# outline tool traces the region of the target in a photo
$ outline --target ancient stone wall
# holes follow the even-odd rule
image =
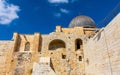
[[[75,43],[76,39],[81,39],[82,43],[83,43],[85,38],[87,37],[82,35],[84,34],[80,34],[76,35],[74,33],[68,34],[61,32],[62,33],[58,32],[54,32],[48,35],[42,35],[42,47],[40,57],[50,57],[51,61],[51,63],[52,67],[57,75],[66,75],[70,74],[73,75],[80,74],[84,74],[84,66],[82,58],[83,60],[83,54],[82,50],[83,52],[82,45],[81,48],[78,50],[76,50],[76,45]]]
[[[14,33],[14,37],[13,40],[9,41],[0,41],[0,75],[29,75],[33,74],[33,75],[41,73],[41,75],[47,74],[49,73],[55,75],[119,75],[120,73],[120,34],[119,30],[120,30],[119,26],[120,22],[120,13],[116,18],[109,23],[110,24],[100,30],[95,28],[73,27],[75,28],[62,28],[59,26],[56,27],[56,31],[46,35],[41,35],[40,33],[36,33],[32,35],[26,34],[22,34]],[[37,67],[34,65],[38,65]],[[38,70],[43,69],[40,71]]]
[[[99,31],[93,38],[89,39],[87,43],[83,45],[85,46],[83,47],[84,51],[84,55],[85,59],[84,57],[85,63],[85,71],[86,75],[119,75],[120,73],[120,31],[119,33],[120,27],[120,14],[118,14],[107,26]]]
[[[0,75],[5,75],[9,68],[10,68],[10,63],[13,61],[10,61],[9,56],[10,53],[12,48],[13,42],[14,41],[0,41]]]
[[[41,45],[40,39],[41,41],[40,36],[40,34],[38,33],[33,34],[35,35],[30,35],[26,34],[28,35],[22,34],[17,35],[19,36],[17,40],[17,42],[20,44],[15,46],[19,46],[16,48],[18,48],[17,52],[13,52],[13,57],[15,57],[17,58],[14,58],[15,64],[14,62],[13,74],[10,75],[31,75],[32,74],[33,64],[35,61],[36,63],[38,59],[39,60],[38,52],[40,51],[40,48],[39,48]],[[20,39],[20,43],[19,41]]]
[[[24,75],[31,74],[32,73],[32,69],[31,71],[29,71],[31,60],[32,54],[28,52],[24,53],[26,52],[20,52],[19,54],[18,52],[16,65],[14,71],[14,75]]]

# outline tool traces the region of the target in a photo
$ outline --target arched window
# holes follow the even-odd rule
[[[79,61],[82,61],[82,56],[79,56]]]
[[[24,51],[29,51],[30,49],[30,43],[28,41],[25,45],[25,47]]]
[[[75,42],[75,48],[76,50],[81,49],[82,49],[82,46],[83,44],[81,39],[76,39]]]
[[[65,48],[65,42],[61,40],[57,39],[52,41],[51,41],[49,45],[49,50],[55,50],[59,48]]]

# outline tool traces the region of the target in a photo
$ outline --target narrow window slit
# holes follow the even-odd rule
[[[79,61],[82,61],[82,56],[79,56]]]
[[[62,59],[66,59],[66,54],[65,56],[62,52]]]

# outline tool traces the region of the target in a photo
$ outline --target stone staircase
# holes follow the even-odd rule
[[[51,64],[50,59],[49,57],[41,57],[39,63],[34,62],[36,63],[34,63],[32,75],[56,75],[56,74],[52,68],[51,69],[50,62]]]

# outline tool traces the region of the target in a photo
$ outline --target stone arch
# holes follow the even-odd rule
[[[79,38],[75,40],[75,50],[78,50],[83,48],[83,41]]]
[[[29,51],[30,49],[30,44],[31,43],[27,42],[26,41],[24,51]]]
[[[65,48],[66,46],[64,41],[59,39],[56,39],[52,41],[49,43],[49,45],[48,49],[51,50],[55,50],[61,48]]]

